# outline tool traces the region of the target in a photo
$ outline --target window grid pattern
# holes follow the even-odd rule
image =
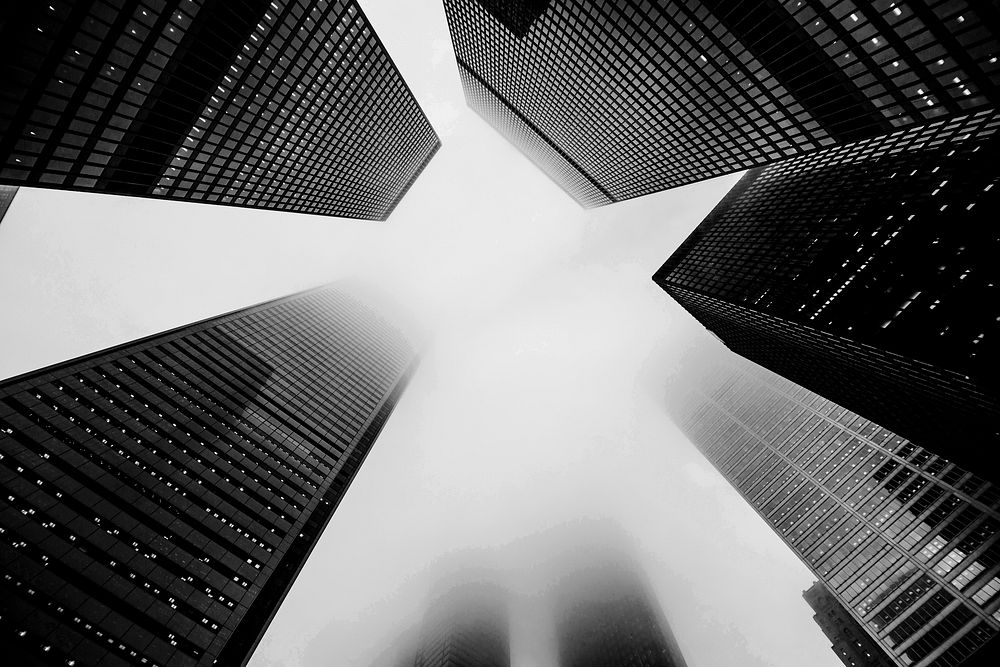
[[[356,2],[347,0],[244,0],[236,4],[212,0],[101,0],[83,5],[65,0],[19,8],[2,32],[13,53],[3,69],[7,81],[0,102],[0,177],[4,182],[109,192],[377,220],[385,220],[438,148],[440,141]]]
[[[618,562],[612,559],[605,562],[595,559],[582,567],[563,573],[555,587],[554,604],[555,632],[558,644],[559,665],[566,667],[686,667],[686,662],[660,609],[643,576],[636,566],[625,560]]]
[[[1,223],[14,199],[18,189],[17,187],[0,185],[0,221]]]
[[[575,165],[555,146],[549,143],[545,136],[536,131],[511,107],[500,103],[494,94],[469,70],[460,67],[459,74],[468,105],[502,135],[516,146],[561,188],[586,208],[604,205],[613,201],[591,178]]]
[[[999,282],[993,259],[1000,250],[1000,236],[991,218],[997,207],[999,113],[982,112],[927,124],[780,162],[748,173],[657,272],[653,279],[735,351],[931,448],[954,442],[945,454],[969,467],[988,466],[981,443],[999,441],[1000,401],[985,370],[997,361]]]
[[[831,60],[838,63],[862,93],[894,127],[902,127],[928,119],[995,106],[1000,75],[998,35],[990,29],[989,11],[963,0],[928,0],[920,1],[875,0],[871,2],[844,0],[809,3],[798,0],[785,0],[784,5],[788,13],[814,39]]]
[[[998,100],[998,41],[986,10],[957,0],[881,1],[856,5],[849,0],[725,3],[718,0],[645,1],[578,3],[562,0],[505,3],[523,9],[508,20],[487,0],[444,0],[459,69],[474,73],[496,93],[490,103],[511,109],[618,201],[756,166],[936,118],[995,106]],[[483,100],[468,100],[489,121],[508,118],[512,111],[478,109]],[[534,160],[536,148],[530,140],[524,149]]]
[[[184,665],[241,664],[249,655],[389,415],[410,374],[412,351],[387,322],[346,296],[327,288],[264,304],[52,367],[0,385],[0,595],[2,641],[30,664],[77,665]]]
[[[1000,630],[1000,492],[999,488],[856,414],[762,368],[740,361],[730,366],[719,365],[700,376],[677,408],[680,426],[704,454],[898,665],[943,667],[960,663]]]
[[[507,592],[501,587],[485,582],[455,584],[430,603],[431,608],[424,619],[414,646],[404,648],[402,659],[394,663],[394,667],[450,667],[454,665],[475,665],[479,667],[511,667],[509,602]]]
[[[831,647],[846,667],[891,667],[895,664],[875,642],[858,622],[826,587],[818,581],[803,593],[803,597],[815,613],[813,619],[824,633],[831,641]]]

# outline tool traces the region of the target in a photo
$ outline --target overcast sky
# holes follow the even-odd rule
[[[672,425],[663,405],[664,384],[686,348],[717,344],[649,278],[737,179],[738,174],[586,212],[465,106],[440,1],[368,0],[362,5],[444,143],[387,224],[78,193],[22,189],[0,227],[0,377],[6,377],[216,314],[339,279],[355,279],[392,295],[426,334],[428,343],[418,372],[265,636],[250,665],[364,665],[420,616],[435,562],[463,549],[498,550],[547,528],[584,517],[609,517],[629,532],[690,667],[839,666],[800,593],[812,583],[812,575]],[[513,655],[517,667],[551,665],[551,655],[518,629]]]

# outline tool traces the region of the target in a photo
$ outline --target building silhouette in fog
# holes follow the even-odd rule
[[[636,564],[603,545],[584,556],[584,562],[575,564],[560,578],[554,589],[553,615],[556,629],[560,667],[686,667],[686,663],[649,586]],[[591,554],[598,556],[587,562]]]
[[[689,438],[817,577],[830,594],[896,664],[924,667],[962,664],[971,657],[989,665],[996,656],[996,642],[989,643],[990,660],[975,652],[999,635],[1000,609],[1000,489],[955,464],[810,391],[735,356],[731,361],[689,368],[678,377],[670,403],[678,424]]]
[[[803,593],[803,597],[815,613],[813,617],[819,627],[832,643],[831,647],[846,667],[894,667],[895,664],[874,641],[828,589],[822,583],[817,581]]]
[[[1000,391],[993,368],[1000,366],[1000,275],[995,258],[1000,252],[1000,237],[992,220],[1000,208],[999,113],[990,111],[942,121],[792,159],[749,172],[654,275],[654,280],[732,350],[908,439],[983,476],[998,479],[992,451],[1000,442]]]
[[[329,287],[253,306],[0,382],[0,630],[0,642],[9,665],[236,665],[245,664],[381,430],[405,386],[415,359],[407,342],[385,321],[359,302]]]
[[[448,587],[432,601],[418,633],[414,648],[395,661],[399,667],[451,667],[455,666],[486,667],[510,667],[510,613],[508,592],[496,582],[470,580]]]
[[[912,1],[861,3],[700,0],[680,3],[580,3],[569,0],[444,0],[444,4],[467,103],[585,207],[600,206],[939,119],[995,107],[1000,99],[1000,48],[998,11],[989,3]]]
[[[0,70],[4,83],[0,101],[0,183],[101,192],[377,220],[385,220],[441,144],[357,2],[316,0],[195,0],[115,4],[55,1],[12,3],[0,24]]]

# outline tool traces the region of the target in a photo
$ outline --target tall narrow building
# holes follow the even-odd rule
[[[918,0],[876,0],[872,2],[801,2],[797,0],[642,2],[637,1],[580,3],[569,0],[443,0],[467,103],[585,207],[604,205],[938,119],[994,107],[1000,102],[1000,11],[990,2]]]
[[[151,2],[49,0],[8,4],[0,19],[0,183],[89,191],[378,220],[385,220],[439,147],[439,140],[356,0],[172,0]]]
[[[732,350],[920,445],[996,482],[1000,474],[994,459],[1000,440],[1000,388],[994,368],[1000,367],[1000,240],[995,218],[1000,206],[1000,112],[990,111],[941,121],[793,159],[748,172],[652,278]]]
[[[245,665],[394,407],[415,363],[409,344],[388,323],[359,302],[331,288],[322,288],[247,308],[0,382],[0,646],[9,665]]]
[[[677,422],[689,438],[816,576],[833,597],[897,666],[950,667],[974,658],[978,664],[997,664],[997,642],[988,643],[1000,633],[1000,488],[852,412],[758,366],[735,357],[730,361],[689,369],[677,379],[671,402]],[[993,651],[986,660],[976,650]]]
[[[686,667],[686,662],[638,565],[611,545],[595,545],[568,558],[568,566],[554,587],[553,611],[560,667]]]
[[[803,593],[803,597],[815,613],[813,617],[819,627],[832,643],[831,648],[846,667],[894,667],[895,664],[874,641],[828,589],[822,583],[817,581]]]

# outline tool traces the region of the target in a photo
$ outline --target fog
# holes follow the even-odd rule
[[[533,535],[578,520],[611,520],[625,533],[690,666],[838,666],[800,594],[813,580],[800,562],[672,425],[665,408],[665,386],[686,351],[706,348],[728,353],[649,279],[651,275],[737,179],[738,174],[586,212],[465,106],[439,1],[361,3],[444,142],[443,146],[386,224],[56,191],[21,189],[0,228],[0,377],[6,377],[209,316],[331,281],[346,280],[399,305],[389,312],[418,338],[423,352],[419,369],[258,648],[250,665],[367,665],[423,618],[442,563],[462,553],[492,554],[501,569],[521,567],[511,547]],[[551,645],[518,628],[532,625],[530,604],[514,619],[514,665],[552,665]],[[529,600],[538,581],[518,589]]]
[[[602,647],[638,638],[638,643],[628,647],[638,650],[657,642],[674,657],[677,647],[650,588],[630,536],[615,523],[606,519],[578,518],[523,537],[497,549],[471,549],[458,551],[437,560],[423,575],[432,585],[423,602],[423,617],[370,662],[375,667],[397,667],[414,664],[414,657],[437,651],[444,640],[453,639],[463,654],[475,645],[497,660],[505,651],[512,637],[523,660],[528,655],[534,664],[558,664],[560,655],[591,649],[587,642],[602,641]]]

